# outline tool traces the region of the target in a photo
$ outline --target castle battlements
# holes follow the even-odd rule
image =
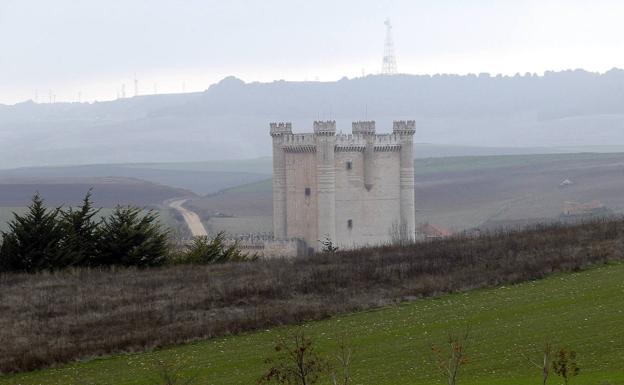
[[[376,135],[373,142],[374,146],[374,151],[400,151],[402,145],[400,136],[396,134],[383,134],[381,135]]]
[[[283,147],[284,151],[289,152],[312,152],[316,151],[316,145],[315,134],[308,133],[306,134],[288,134],[283,137]]]
[[[364,151],[366,147],[367,143],[366,139],[363,135],[355,134],[342,134],[336,136],[335,150],[338,151],[355,152]]]
[[[302,134],[288,134],[284,136],[284,138],[283,142],[285,145],[292,144],[314,144],[314,134],[310,133],[306,133]]]
[[[313,133],[293,133],[291,123],[270,123],[270,134],[275,138],[281,138],[280,142],[286,152],[315,152],[318,144],[317,137],[335,136],[335,151],[347,152],[352,151],[364,151],[367,145],[372,145],[375,151],[400,151],[403,136],[412,136],[415,132],[415,121],[393,121],[393,133],[387,134],[376,134],[375,121],[357,121],[352,123],[352,134],[336,134],[336,121],[314,121],[313,126]]]

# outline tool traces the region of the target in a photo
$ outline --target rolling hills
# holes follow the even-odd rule
[[[271,141],[266,131],[270,121],[292,121],[296,131],[309,131],[313,120],[337,119],[338,130],[349,131],[352,120],[373,119],[378,122],[378,132],[388,132],[393,119],[417,119],[416,142],[472,147],[472,156],[481,147],[507,147],[515,155],[520,147],[577,148],[581,146],[610,146],[624,142],[624,110],[620,102],[624,93],[624,71],[615,69],[602,74],[581,71],[547,72],[543,75],[492,76],[488,74],[370,76],[326,82],[302,82],[278,81],[267,83],[247,83],[229,76],[203,92],[171,95],[147,95],[105,102],[40,104],[27,102],[11,106],[0,105],[0,165],[4,168],[45,165],[102,163],[178,162],[249,158],[269,155]]]

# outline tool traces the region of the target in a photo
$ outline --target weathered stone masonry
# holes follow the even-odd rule
[[[394,121],[392,134],[376,135],[375,121],[353,122],[351,134],[336,134],[336,121],[316,121],[313,126],[313,133],[294,134],[291,123],[271,123],[270,132],[273,139],[273,211],[274,238],[279,239],[302,239],[310,250],[320,250],[319,240],[329,237],[338,247],[347,248],[385,243],[390,240],[392,229],[400,226],[411,240],[415,237],[413,145],[415,121]]]

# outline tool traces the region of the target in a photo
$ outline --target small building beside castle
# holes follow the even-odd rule
[[[291,123],[272,123],[269,128],[273,141],[273,216],[274,238],[278,240],[297,239],[303,241],[308,252],[319,251],[322,247],[320,241],[328,239],[336,246],[343,249],[388,243],[398,238],[402,241],[414,240],[415,236],[413,141],[415,130],[415,121],[394,121],[392,134],[376,134],[375,121],[353,122],[351,134],[336,134],[336,121],[315,121],[312,133],[293,133]]]

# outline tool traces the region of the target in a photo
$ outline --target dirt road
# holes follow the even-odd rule
[[[169,203],[170,207],[178,211],[183,217],[190,231],[193,236],[208,236],[207,232],[199,217],[196,213],[185,208],[183,205],[188,199],[181,199],[179,200],[175,200]]]

